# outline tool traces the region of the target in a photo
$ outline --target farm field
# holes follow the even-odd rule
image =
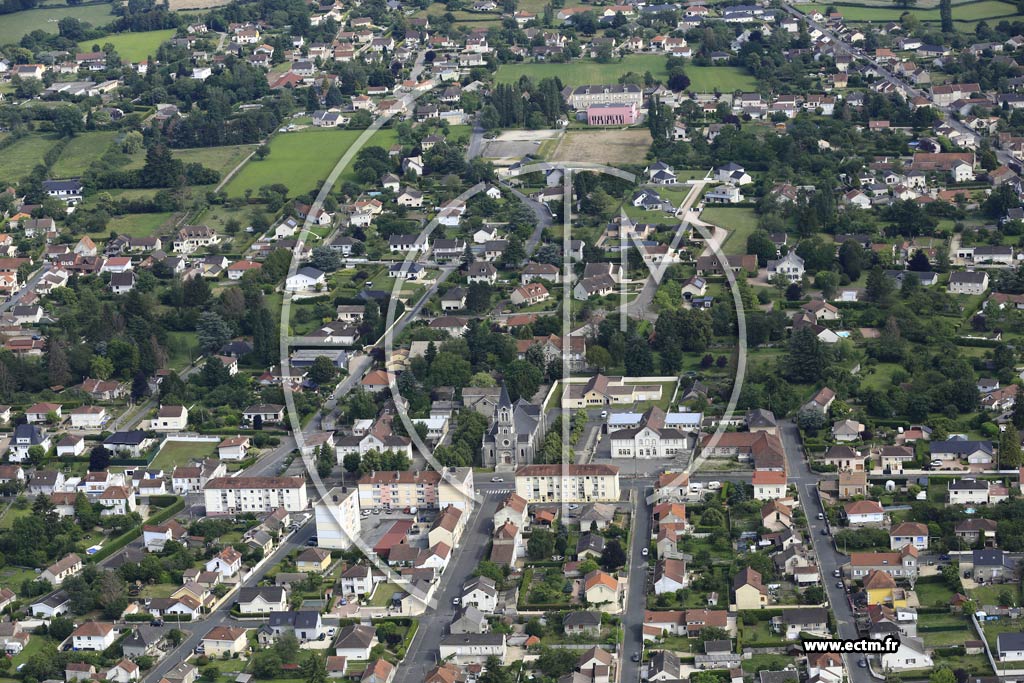
[[[745,254],[747,239],[757,228],[757,218],[752,208],[732,208],[712,207],[704,210],[699,218],[704,221],[722,227],[730,232],[722,246],[723,252],[728,255]]]
[[[42,30],[53,35],[58,33],[57,23],[59,19],[67,17],[75,18],[83,22],[87,22],[96,27],[104,25],[114,20],[109,2],[102,4],[68,7],[41,8],[6,14],[0,22],[0,44],[18,43],[23,36],[34,30]]]
[[[76,134],[68,143],[50,172],[56,177],[67,177],[79,175],[85,172],[91,164],[107,150],[117,135],[114,131],[94,131]]]
[[[614,130],[573,131],[567,132],[554,150],[551,156],[552,161],[602,163],[614,165],[627,164],[641,164],[651,143],[650,130],[644,129]]]
[[[835,7],[847,20],[856,22],[875,21],[897,21],[903,13],[909,11],[921,21],[936,22],[940,20],[937,4],[928,9],[921,7],[906,9],[881,6],[877,8],[837,3]],[[978,2],[954,4],[952,8],[953,18],[962,30],[967,30],[968,22],[975,22],[980,20],[1012,15],[1016,14],[1016,9],[1012,4],[998,0],[982,0]],[[807,11],[824,11],[827,6],[819,4],[806,5]]]
[[[740,67],[728,66],[686,66],[686,75],[692,80],[688,90],[698,92],[709,92],[717,90],[723,92],[732,92],[738,90],[750,91],[757,88],[756,79]]]
[[[564,85],[575,85],[617,83],[620,76],[629,72],[643,73],[650,71],[656,79],[667,80],[666,59],[665,55],[629,55],[620,60],[606,64],[602,64],[587,60],[581,60],[570,65],[550,63],[527,63],[505,64],[499,67],[495,80],[500,83],[510,83],[517,82],[521,76],[526,75],[535,81],[550,77],[559,77]]]
[[[46,152],[57,143],[57,139],[51,135],[29,134],[3,150],[3,163],[0,167],[0,181],[7,182],[17,181],[31,172],[35,166],[42,163],[42,159]]]
[[[359,130],[306,130],[276,135],[270,143],[271,153],[264,161],[250,160],[229,183],[225,189],[229,196],[242,196],[247,189],[256,192],[262,186],[277,183],[287,184],[293,195],[302,194],[314,188],[320,180],[325,180],[339,160],[364,132]],[[369,144],[387,147],[394,143],[396,136],[393,130],[382,130],[374,133]],[[351,163],[340,175],[339,180],[354,176],[355,171]]]
[[[199,460],[211,457],[216,457],[217,442],[179,442],[166,442],[151,464],[155,468],[172,469],[176,466],[185,465],[194,460]]]
[[[78,44],[80,49],[84,51],[91,51],[93,44],[101,47],[110,42],[124,62],[137,62],[145,60],[149,56],[155,56],[156,51],[160,44],[174,36],[175,31],[171,29],[142,32],[112,34],[93,40],[82,41]]]

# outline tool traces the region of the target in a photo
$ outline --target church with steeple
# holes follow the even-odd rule
[[[546,429],[543,408],[520,399],[513,403],[510,399],[506,386],[502,384],[500,397],[492,416],[490,426],[483,436],[482,451],[482,466],[493,467],[497,470],[513,470],[522,465],[533,463],[537,449],[541,446]]]

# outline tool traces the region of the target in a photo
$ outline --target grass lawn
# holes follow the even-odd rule
[[[177,590],[182,586],[168,583],[167,583],[165,584],[159,584],[145,585],[140,592],[140,597],[147,598],[168,598]]]
[[[10,670],[13,671],[19,666],[27,661],[36,654],[41,652],[44,646],[50,639],[44,636],[33,635],[23,650],[18,654],[10,658]]]
[[[713,207],[703,210],[700,219],[726,229],[730,232],[722,246],[723,251],[728,255],[747,254],[747,238],[757,229],[757,216],[752,208],[733,208]]]
[[[744,673],[755,673],[763,670],[774,671],[781,670],[792,663],[792,658],[784,655],[762,654],[752,655],[750,659],[743,660],[742,665]]]
[[[389,583],[378,585],[369,603],[372,607],[385,607],[391,604],[392,596],[401,590],[399,586]]]
[[[53,166],[51,173],[56,177],[69,177],[84,173],[95,160],[105,153],[118,133],[111,131],[92,131],[78,134],[69,141],[57,162]]]
[[[155,56],[158,46],[173,37],[175,33],[174,29],[112,34],[94,40],[80,41],[79,48],[83,51],[90,51],[93,45],[99,45],[101,48],[108,43],[112,44],[123,62],[137,62],[145,60],[149,56]]]
[[[229,196],[242,196],[247,189],[256,193],[261,186],[279,183],[287,184],[294,196],[315,188],[319,181],[325,180],[338,161],[365,131],[333,130],[304,130],[297,132],[276,135],[270,143],[271,153],[264,162],[252,160],[246,164],[225,188]],[[388,148],[397,139],[393,130],[382,130],[373,134],[369,144]],[[338,179],[353,178],[356,172],[351,162]]]
[[[968,591],[969,595],[976,603],[980,609],[984,605],[992,605],[1003,606],[999,596],[1003,593],[1009,593],[1018,605],[1020,604],[1020,592],[1018,587],[1012,584],[988,584],[990,585],[980,586]]]
[[[83,22],[87,22],[95,26],[101,26],[113,21],[115,17],[111,13],[111,4],[103,4],[73,7],[50,7],[43,9],[35,9],[3,15],[3,19],[0,23],[0,44],[17,44],[24,35],[34,30],[40,30],[53,34],[58,34],[57,20],[66,17],[75,18]]]
[[[924,639],[926,646],[931,647],[946,647],[961,644],[966,640],[975,639],[976,634],[967,619],[961,615],[947,614],[923,614],[919,616],[918,635]]]
[[[874,389],[885,389],[891,387],[893,374],[902,367],[897,364],[891,363],[879,363],[879,364],[866,368],[860,375],[862,386]]]
[[[921,606],[926,607],[930,607],[938,605],[946,606],[954,594],[944,582],[921,579],[915,585],[915,591]]]
[[[11,527],[15,520],[21,517],[32,515],[32,508],[18,509],[11,505],[5,507],[3,515],[0,518],[0,529],[8,529]]]
[[[57,140],[56,136],[37,134],[29,134],[3,150],[3,163],[0,167],[0,181],[7,182],[17,181],[30,173],[35,166],[43,163],[42,159],[48,150],[56,144]]]
[[[168,338],[167,349],[169,354],[168,365],[170,368],[180,372],[183,369],[190,364],[192,359],[198,354],[198,347],[196,343],[194,333],[188,332],[168,332]]]
[[[169,212],[163,213],[127,214],[113,217],[108,223],[106,229],[96,234],[107,235],[111,232],[127,235],[133,237],[147,237],[156,234],[159,230],[174,214]]]
[[[228,146],[174,150],[174,157],[186,163],[199,163],[204,166],[220,172],[222,178],[228,173],[254,149],[256,145],[235,145]]]
[[[152,462],[154,468],[172,469],[179,465],[185,465],[194,460],[215,457],[217,444],[213,442],[166,442]]]
[[[517,63],[500,65],[496,75],[496,81],[500,83],[517,83],[521,76],[526,75],[535,81],[551,77],[558,77],[564,85],[576,85],[617,83],[620,76],[629,72],[643,74],[650,70],[655,79],[667,80],[666,57],[662,55],[628,55],[620,60],[605,65],[589,60],[574,61],[570,67],[564,64],[548,63]],[[687,75],[690,71],[698,69],[687,69]]]
[[[697,92],[709,92],[713,91],[728,92],[739,90],[749,91],[756,89],[757,85],[756,79],[741,67],[727,66],[687,66],[686,75],[692,80],[687,90]]]

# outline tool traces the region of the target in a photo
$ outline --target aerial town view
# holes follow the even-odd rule
[[[1024,0],[568,0],[0,0],[0,683],[1024,683]]]

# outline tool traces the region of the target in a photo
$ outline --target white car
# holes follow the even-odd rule
[[[579,509],[579,505],[577,504],[570,504],[566,507],[570,510],[575,510]]]
[[[708,489],[713,491],[720,490],[722,486],[721,482],[717,481],[710,481],[707,485]]]
[[[503,482],[503,478],[501,477],[492,477],[490,482],[496,483]]]
[[[647,556],[649,555],[649,549],[648,547],[644,547],[641,552],[642,556],[646,557]]]

